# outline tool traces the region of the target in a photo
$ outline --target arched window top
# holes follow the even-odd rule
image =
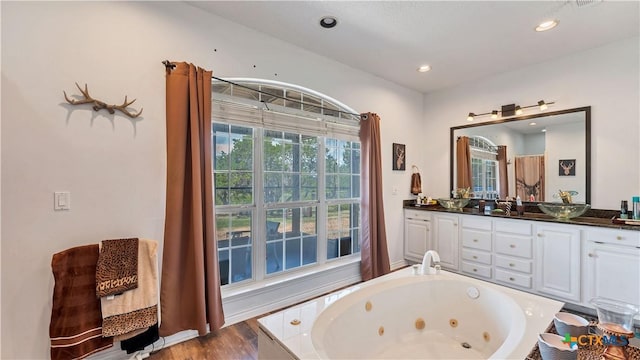
[[[225,78],[226,81],[212,80],[212,91],[215,99],[231,99],[256,106],[262,106],[268,109],[276,109],[282,112],[297,114],[304,113],[330,117],[344,120],[348,122],[359,121],[359,116],[356,111],[335,99],[316,91],[297,85],[265,79],[245,78]]]
[[[497,146],[490,140],[482,136],[473,136],[469,138],[469,144],[472,150],[476,150],[488,152],[497,155]]]

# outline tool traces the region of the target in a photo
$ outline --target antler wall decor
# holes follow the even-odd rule
[[[86,99],[78,99],[80,100],[71,99],[67,96],[66,92],[63,91],[65,99],[68,103],[73,105],[88,104],[93,104],[93,110],[98,111],[101,109],[106,109],[110,114],[114,114],[116,109],[117,110],[130,117],[135,118],[141,115],[143,109],[141,108],[139,112],[135,113],[129,112],[126,108],[135,102],[136,98],[128,102],[126,94],[123,104],[119,105],[109,105],[102,101],[94,99],[90,96],[88,91],[87,84],[85,84],[84,91],[76,82],[75,84],[84,97]]]

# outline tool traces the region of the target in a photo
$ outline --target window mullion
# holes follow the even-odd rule
[[[318,239],[317,244],[318,264],[324,264],[327,260],[327,204],[325,186],[326,188],[325,156],[326,152],[325,147],[325,137],[319,137],[318,142],[317,164],[318,188],[317,230]]]
[[[253,247],[253,254],[254,252],[253,262],[255,278],[258,281],[264,279],[266,266],[266,232],[265,228],[266,220],[266,216],[264,200],[264,189],[263,152],[264,148],[263,139],[263,129],[257,127],[254,132],[254,195],[256,212],[253,218],[254,224],[253,228],[255,232]]]

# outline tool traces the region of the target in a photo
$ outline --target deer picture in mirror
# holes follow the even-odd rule
[[[547,202],[559,201],[554,196],[561,190],[570,190],[578,193],[574,197],[575,202],[590,203],[590,150],[591,137],[590,130],[591,110],[590,106],[571,109],[534,114],[454,127],[450,127],[450,189],[471,187],[471,197],[479,199],[512,199],[519,195],[522,201]],[[563,166],[570,170],[571,177],[557,171],[558,166]]]

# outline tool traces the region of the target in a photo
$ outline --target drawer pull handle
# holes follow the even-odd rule
[[[473,258],[473,259],[477,259],[478,257],[474,255]]]
[[[588,256],[590,257],[594,257],[596,256],[592,253],[589,253]]]
[[[477,239],[473,239],[473,242],[478,242],[478,240]]]
[[[511,267],[514,267],[516,265],[513,263],[509,263],[510,268]]]
[[[542,237],[545,236],[541,233],[538,233],[537,235],[538,237]]]
[[[510,248],[514,248],[517,246],[514,244],[510,244]]]
[[[477,272],[477,269],[475,268],[472,270],[475,272]]]
[[[458,226],[458,224],[457,223],[453,223],[453,226]]]
[[[511,281],[515,281],[515,278],[511,277],[508,279]]]
[[[615,238],[618,240],[623,240],[623,237],[619,235]]]

